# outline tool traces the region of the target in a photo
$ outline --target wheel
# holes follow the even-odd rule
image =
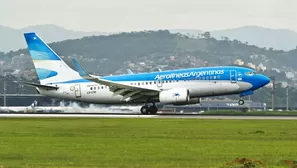
[[[141,113],[144,114],[148,114],[149,110],[148,106],[142,106],[140,110]]]
[[[155,106],[150,106],[148,110],[150,114],[156,114],[158,110],[159,109]]]
[[[238,102],[239,105],[243,105],[244,104],[244,100],[240,99]]]

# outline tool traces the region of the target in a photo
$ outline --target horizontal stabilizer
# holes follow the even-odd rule
[[[135,74],[130,70],[132,69],[127,69],[127,73],[130,74]]]
[[[23,82],[19,82],[21,83],[28,86],[36,87],[44,89],[53,90],[55,90],[59,88],[60,87],[55,86],[41,85],[42,84],[33,83]]]

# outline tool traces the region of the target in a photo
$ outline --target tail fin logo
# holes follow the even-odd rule
[[[53,51],[36,33],[32,32],[30,33],[24,33],[25,40],[27,44],[30,55],[36,71],[37,76],[38,76],[41,85],[46,85],[50,83],[57,83],[61,82],[81,79],[81,78],[77,72],[72,69]]]
[[[45,79],[56,76],[59,74],[55,71],[50,70],[41,68],[36,68],[36,70],[39,80]]]

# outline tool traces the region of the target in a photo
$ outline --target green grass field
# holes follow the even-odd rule
[[[146,119],[142,118],[128,119],[54,119],[37,118],[33,119],[0,119],[0,168],[17,167],[104,167],[178,167],[182,168],[191,167],[203,167],[207,168],[214,167],[218,168],[237,158],[244,158],[260,160],[266,164],[266,167],[289,167],[284,164],[284,160],[297,160],[297,121],[261,120],[210,120],[188,119]]]
[[[297,111],[256,111],[244,112],[237,110],[214,110],[210,111],[204,111],[206,112],[199,114],[202,115],[237,115],[248,116],[252,115],[255,116],[259,115],[268,116],[278,115],[285,116],[297,116]]]

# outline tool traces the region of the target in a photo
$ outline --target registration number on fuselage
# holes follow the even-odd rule
[[[88,91],[87,94],[96,94],[96,91]]]

